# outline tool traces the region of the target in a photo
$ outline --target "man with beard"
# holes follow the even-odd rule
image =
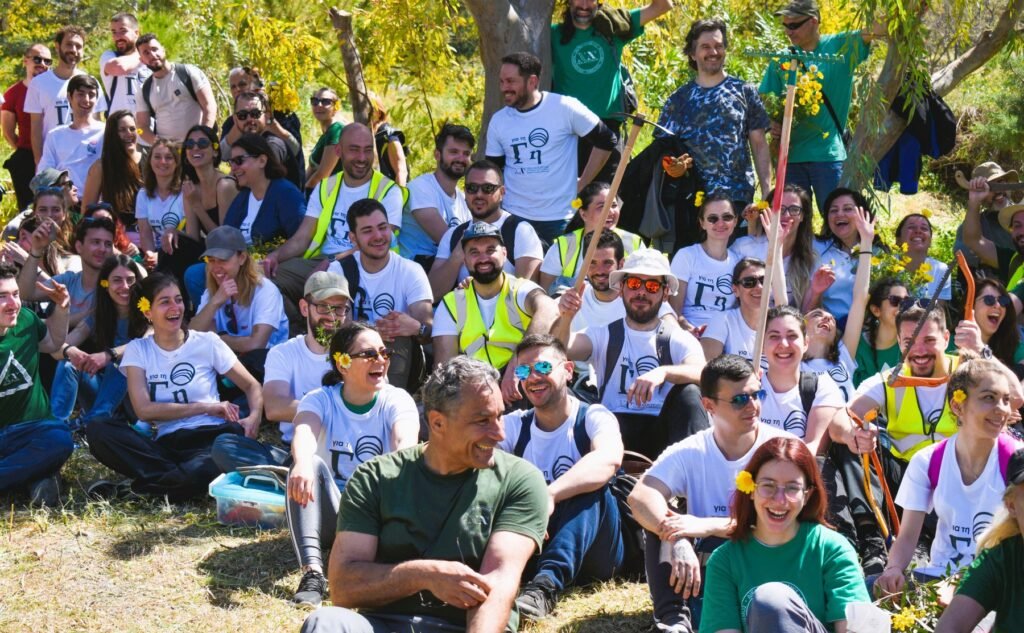
[[[968,199],[968,209],[961,227],[963,242],[984,266],[997,271],[999,279],[1003,280],[1014,298],[1018,314],[1021,310],[1021,303],[1024,299],[1024,288],[1020,285],[1024,276],[1024,213],[1024,204],[1009,204],[1009,200],[1003,192],[991,192],[990,183],[1003,178],[1011,182],[1016,181],[1016,172],[999,173],[993,168],[982,170],[984,164],[974,171],[988,171],[997,173],[996,180],[983,173],[972,179]],[[999,235],[990,235],[992,220],[1000,224]],[[985,204],[990,208],[987,212],[980,211]]]
[[[507,253],[502,233],[498,228],[485,222],[475,221],[461,236],[461,248],[471,278],[465,288],[458,288],[446,294],[434,313],[434,357],[439,365],[460,353],[478,359],[503,372],[502,395],[507,403],[521,399],[514,373],[514,349],[526,334],[548,333],[557,315],[556,304],[534,282],[511,275],[505,269]]]
[[[36,169],[41,173],[48,169],[68,172],[71,182],[81,191],[85,191],[85,184],[90,168],[100,157],[105,125],[94,118],[92,113],[99,97],[99,84],[92,76],[81,74],[74,77],[68,82],[67,93],[71,109],[71,120],[69,124],[56,127],[50,131],[44,143],[43,152]]]
[[[47,133],[57,126],[70,124],[71,120],[71,113],[67,95],[67,84],[74,75],[85,73],[77,67],[83,57],[85,41],[85,31],[79,26],[66,26],[57,32],[54,39],[58,53],[58,62],[56,66],[47,71],[33,77],[29,84],[25,99],[24,111],[30,114],[31,128],[31,144],[36,166],[42,156],[43,146]]]
[[[220,150],[222,160],[227,161],[231,159],[231,146],[244,134],[252,134],[261,135],[266,140],[282,165],[288,166],[294,163],[296,157],[301,150],[298,140],[276,120],[270,109],[266,95],[261,92],[244,92],[236,96],[233,119],[235,123],[221,139]],[[303,188],[303,181],[291,169],[288,173],[288,178],[299,188]]]
[[[136,46],[141,60],[153,74],[141,86],[141,98],[136,108],[136,121],[143,140],[151,145],[159,136],[181,143],[192,126],[199,124],[215,129],[217,118],[217,106],[208,78],[198,67],[188,64],[167,61],[166,52],[154,34],[148,32],[137,39]]]
[[[623,445],[616,418],[604,407],[598,404],[588,406],[569,393],[568,385],[573,375],[573,364],[567,358],[564,346],[550,334],[527,335],[516,348],[516,374],[533,409],[508,413],[504,418],[505,436],[497,448],[529,461],[544,474],[549,496],[547,538],[541,554],[527,570],[535,571],[516,601],[522,615],[530,619],[542,619],[553,611],[559,593],[575,583],[609,580],[622,566],[624,550],[618,506],[608,484],[622,463]]]
[[[151,76],[151,70],[143,64],[136,46],[136,42],[139,36],[139,26],[137,18],[133,14],[121,12],[114,15],[109,22],[115,49],[102,52],[99,63],[101,77],[106,95],[106,111],[107,115],[118,110],[126,110],[132,113],[137,111],[136,98],[142,83]]]
[[[43,44],[34,44],[27,49],[23,58],[25,77],[9,87],[0,99],[0,125],[4,138],[14,151],[3,165],[10,173],[19,211],[26,209],[32,204],[33,196],[29,184],[35,173],[35,160],[32,149],[31,116],[24,108],[29,85],[34,77],[46,72],[53,62],[50,50]]]
[[[432,298],[426,274],[415,262],[401,257],[391,251],[393,229],[384,205],[377,200],[366,198],[357,201],[349,207],[347,224],[350,228],[350,239],[356,246],[355,252],[344,254],[330,264],[327,271],[346,277],[352,302],[352,319],[372,324],[392,351],[388,372],[389,384],[408,389],[414,349],[412,343],[427,344],[431,341],[432,321]]]
[[[469,220],[470,215],[463,191],[458,188],[458,182],[466,174],[476,139],[468,127],[446,123],[435,138],[435,152],[436,170],[432,173],[423,174],[408,183],[409,203],[403,213],[403,224],[399,239],[400,254],[421,264],[425,270],[430,271],[440,241],[447,229]]]
[[[974,202],[975,210],[980,216],[981,236],[998,248],[1012,251],[1016,248],[1011,235],[1004,230],[999,221],[999,212],[1014,202],[1006,192],[994,192],[990,190]],[[991,161],[977,165],[973,170],[971,176],[972,181],[983,178],[988,184],[999,183],[1019,183],[1019,176],[1016,170],[1005,171],[999,164]],[[966,215],[965,222],[958,227],[954,244],[954,251],[962,249],[970,267],[976,272],[983,266],[993,274],[998,274],[998,267],[985,265],[973,249],[968,247],[964,233],[966,229]],[[972,203],[969,196],[968,207],[970,211]]]
[[[724,69],[728,44],[727,26],[721,18],[695,20],[686,36],[684,50],[691,68],[697,71],[696,77],[669,96],[662,110],[659,124],[676,134],[687,147],[708,194],[726,194],[739,214],[754,198],[754,174],[751,168],[751,150],[754,157],[753,164],[762,195],[766,195],[770,187],[771,160],[766,135],[770,122],[755,86],[729,76]],[[656,136],[666,136],[661,130],[655,130]]]
[[[626,259],[624,267],[609,274],[611,287],[620,291],[626,317],[602,326],[591,326],[577,333],[570,333],[570,324],[581,304],[579,300],[565,302],[551,332],[566,344],[570,360],[591,362],[601,403],[614,413],[618,419],[626,449],[654,458],[667,446],[708,426],[707,414],[700,401],[699,381],[701,370],[705,363],[703,352],[697,340],[672,320],[661,320],[659,315],[667,297],[678,292],[678,281],[672,274],[666,257],[656,250],[643,248],[636,251]]]
[[[521,52],[503,57],[499,80],[506,107],[495,113],[488,124],[486,157],[504,168],[504,179],[508,186],[506,206],[511,213],[530,222],[543,240],[550,243],[564,231],[573,213],[571,202],[582,188],[593,180],[608,159],[617,142],[617,136],[597,116],[575,98],[539,90],[542,62],[532,54]],[[579,139],[586,139],[594,148],[581,174],[577,168],[577,148]]]
[[[320,387],[323,376],[328,368],[327,355],[329,339],[333,333],[349,319],[350,299],[347,282],[343,276],[331,272],[319,271],[310,276],[305,285],[303,297],[299,302],[299,308],[306,321],[306,332],[270,349],[266,358],[263,388],[263,398],[267,420],[280,422],[281,439],[286,447],[290,445],[294,432],[292,423],[300,401],[305,394]],[[241,467],[271,464],[286,465],[291,461],[288,450],[239,435],[224,434],[215,439],[212,450],[212,458],[223,472],[229,472]]]
[[[463,234],[474,222],[485,222],[498,228],[507,251],[504,271],[522,279],[534,280],[543,258],[543,247],[533,227],[528,223],[504,210],[502,206],[505,190],[501,167],[487,160],[480,160],[470,166],[465,175],[465,196],[471,218],[467,221],[448,229],[438,243],[437,253],[430,269],[430,281],[435,301],[440,301],[442,297],[453,289],[458,281],[470,275],[465,265],[464,252],[459,243]]]

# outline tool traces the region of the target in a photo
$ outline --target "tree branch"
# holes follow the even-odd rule
[[[329,12],[333,27],[336,31],[343,59],[354,121],[369,125],[371,108],[360,58],[355,43],[351,13],[332,7]]]

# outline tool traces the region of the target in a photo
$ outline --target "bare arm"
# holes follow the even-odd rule
[[[127,367],[128,394],[132,405],[137,415],[141,419],[152,422],[173,421],[192,416],[208,414],[220,417],[223,412],[221,403],[156,403],[151,400],[144,369],[140,367]]]
[[[263,397],[266,415],[267,419],[273,421],[289,422],[295,419],[299,401],[295,398],[288,381],[276,380],[265,383],[263,387]],[[295,445],[293,440],[293,455]]]
[[[425,207],[423,208],[415,209],[411,211],[412,215],[420,226],[430,237],[435,244],[439,243],[448,227],[437,208],[431,207]]]
[[[326,146],[321,156],[321,160],[315,169],[311,169],[305,184],[305,189],[311,189],[331,175],[339,159],[336,144]]]
[[[103,66],[102,72],[109,76],[124,76],[137,70],[141,63],[139,55],[136,52],[128,55],[115,56]]]
[[[724,344],[705,335],[699,339],[706,360],[709,361],[716,358],[724,353]]]
[[[551,328],[558,316],[558,309],[554,301],[541,289],[535,289],[527,296],[526,305],[527,312],[531,314],[531,322],[527,329],[527,334],[545,334],[551,331]]]
[[[222,334],[221,339],[237,354],[265,348],[270,337],[276,329],[272,326],[267,324],[257,324],[253,326],[251,334],[247,336],[237,336]]]
[[[12,149],[17,148],[17,141],[16,126],[17,118],[14,112],[2,111],[0,114],[0,128],[2,128],[3,137]]]
[[[435,259],[428,276],[430,281],[433,297],[435,302],[441,301],[446,293],[452,290],[457,282],[458,273],[464,261],[464,255],[462,249],[456,244],[456,249],[452,251],[450,259]]]
[[[519,581],[526,563],[536,548],[534,541],[528,537],[514,532],[498,531],[491,535],[481,563],[480,571],[490,588],[485,600],[475,608],[469,610],[467,614],[467,633],[501,633],[505,630],[518,589]]]
[[[58,283],[54,282],[43,290],[46,298],[53,302],[55,306],[54,312],[46,322],[47,335],[40,341],[38,348],[40,353],[51,353],[62,348],[68,331],[70,299],[66,287]]]
[[[386,147],[386,156],[395,173],[395,182],[400,186],[405,187],[407,184],[407,162],[405,154],[401,144],[398,140],[389,140]]]
[[[843,336],[843,341],[851,357],[854,358],[860,341],[867,308],[871,268],[870,263],[861,258],[858,267],[854,283],[852,302]],[[874,236],[874,221],[868,219],[867,214],[862,210],[858,210],[858,216],[855,220],[861,239],[858,253],[871,253]]]
[[[206,229],[209,231],[221,224],[231,204],[239,192],[236,181],[231,177],[223,177],[218,180],[217,187],[217,197],[219,216],[213,220],[217,223]]]
[[[136,112],[136,123],[140,132],[141,130],[140,136],[145,142],[151,145],[156,142],[156,137],[151,128],[151,119],[148,110],[140,110]]]
[[[971,633],[984,617],[988,611],[973,598],[958,593],[953,599],[943,613],[936,626],[935,633]]]
[[[641,9],[640,18],[641,25],[645,25],[650,22],[667,13],[673,8],[673,4],[672,0],[652,0],[647,6]]]
[[[669,301],[670,305],[677,315],[682,316],[688,282],[683,280],[679,280],[679,289],[675,295],[669,297]]]
[[[275,277],[277,267],[280,263],[294,258],[303,256],[311,244],[319,218],[305,215],[294,235],[274,251],[266,256],[263,262],[264,273],[269,277]]]
[[[459,354],[459,348],[458,337],[454,335],[446,335],[442,336],[433,336],[433,342],[434,348],[435,366],[439,366]]]
[[[245,437],[256,439],[262,419],[263,407],[262,390],[259,383],[240,362],[236,361],[232,367],[226,374],[227,378],[233,382],[238,388],[244,391],[251,415],[237,420],[240,425],[245,429]]]
[[[862,394],[854,399],[849,406],[850,410],[859,417],[863,419],[866,414],[871,410],[878,409],[881,405],[873,399],[864,394]]]
[[[765,130],[751,130],[748,137],[749,142],[753,157],[754,165],[762,197],[766,196],[771,187],[771,159],[769,146],[766,137]]]
[[[537,274],[541,266],[542,260],[536,258],[526,257],[521,257],[515,260],[515,276],[533,281],[537,280]],[[542,289],[546,292],[548,287],[541,285]]]
[[[905,581],[904,573],[911,561],[922,529],[926,514],[920,511],[904,510],[899,534],[896,538],[889,552],[889,557],[884,570],[877,580],[875,586],[875,591],[882,594],[899,592],[903,588]]]
[[[217,105],[211,87],[208,85],[197,92],[197,101],[202,109],[202,117],[200,123],[213,129],[217,122]]]
[[[617,433],[604,433],[595,437],[592,443],[592,450],[582,457],[566,472],[553,481],[548,487],[552,499],[557,503],[581,494],[598,490],[606,485],[621,465],[624,450],[621,436]]]
[[[838,411],[837,407],[831,407],[820,406],[813,407],[807,417],[804,441],[806,445],[812,454],[818,454],[819,446],[827,430],[829,430],[831,421]]]
[[[81,202],[84,207],[98,202],[100,198],[100,192],[102,180],[102,161],[96,160],[89,169]]]
[[[32,149],[36,165],[38,164],[42,157],[43,149],[43,122],[41,113],[30,113],[31,129],[31,141]]]
[[[984,237],[982,233],[980,213],[983,200],[989,191],[989,186],[985,178],[976,178],[971,181],[967,209],[963,224],[963,237],[965,245],[973,251],[985,265],[992,267],[998,267],[998,254],[994,243]]]
[[[577,191],[581,190],[595,178],[611,155],[612,151],[600,149],[594,146],[583,171],[578,180]]]

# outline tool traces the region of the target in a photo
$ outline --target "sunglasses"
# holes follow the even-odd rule
[[[910,298],[906,296],[890,295],[885,299],[891,307],[898,308],[902,306],[903,302]]]
[[[313,306],[316,312],[321,315],[344,315],[348,313],[349,309],[348,305],[335,306],[335,305],[320,303],[315,303],[311,301],[308,303]]]
[[[780,211],[782,215],[793,217],[800,217],[803,213],[803,208],[799,205],[789,205],[780,207]]]
[[[999,296],[989,295],[984,295],[979,298],[987,307],[992,307],[998,304],[1007,309],[1012,303],[1010,297],[1003,295]]]
[[[759,286],[763,287],[765,279],[764,274],[759,276],[749,276],[740,278],[736,283],[743,288],[748,289],[752,289]]]
[[[538,361],[532,365],[532,370],[541,376],[547,376],[553,371],[553,365],[547,361]],[[531,366],[528,364],[521,364],[516,367],[514,371],[516,377],[520,380],[525,380],[531,375]]]
[[[757,401],[763,401],[767,394],[766,390],[761,389],[748,393],[744,393],[738,394],[729,399],[711,398],[720,402],[726,402],[731,405],[733,409],[739,411],[746,407],[752,400]]]
[[[501,185],[489,183],[478,184],[474,183],[465,183],[465,192],[471,194],[475,194],[481,191],[487,195],[493,194]]]
[[[244,163],[246,159],[255,158],[255,156],[247,154],[243,154],[235,157],[229,158],[228,161],[231,164],[235,166],[240,166]]]
[[[812,19],[810,16],[800,21],[788,23],[782,23],[783,28],[789,31],[793,31],[798,29]]]
[[[665,285],[665,283],[661,281],[653,279],[644,280],[637,277],[627,277],[625,280],[625,285],[629,290],[636,291],[644,288],[648,293],[653,294],[660,292]]]
[[[235,115],[239,121],[245,121],[249,118],[258,119],[263,116],[263,111],[256,108],[248,110],[240,110],[235,113]]]
[[[212,143],[209,139],[204,138],[196,140],[190,139],[183,142],[182,147],[187,150],[198,149],[204,150],[211,147]]]
[[[705,221],[709,224],[713,225],[718,223],[720,221],[727,223],[735,221],[736,216],[732,214],[725,214],[721,216],[715,215],[710,215],[705,217]]]
[[[370,349],[350,354],[350,358],[355,359],[375,360],[379,358],[384,361],[388,361],[393,352],[385,347],[378,350]]]
[[[901,313],[906,311],[916,306],[920,307],[926,310],[930,309],[932,306],[932,301],[928,298],[921,298],[905,297],[899,305]],[[892,304],[892,297],[890,297],[890,304]]]
[[[312,97],[310,99],[310,103],[312,107],[316,107],[323,106],[325,107],[332,106],[336,103],[337,99]]]
[[[53,61],[52,58],[48,58],[36,55],[36,56],[27,57],[27,59],[31,59],[35,64],[40,64],[46,66],[51,66]]]

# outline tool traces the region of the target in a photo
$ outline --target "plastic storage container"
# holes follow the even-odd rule
[[[222,474],[209,485],[209,494],[217,501],[217,519],[221,524],[231,526],[258,527],[262,529],[274,529],[286,526],[286,492],[279,482],[272,477],[260,475],[244,475],[236,472]]]

